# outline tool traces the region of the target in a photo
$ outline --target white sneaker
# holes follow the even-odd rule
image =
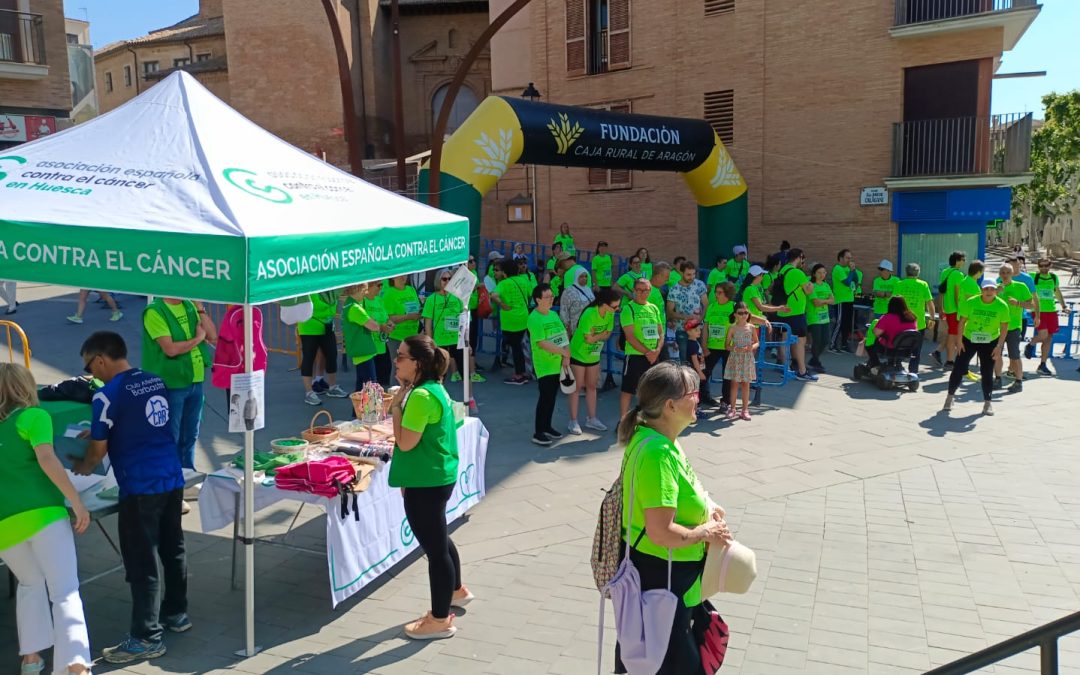
[[[582,435],[582,430],[579,424],[576,420],[571,420],[568,424],[567,428],[570,433],[574,435]]]
[[[318,395],[314,391],[310,391],[305,394],[304,401],[307,404],[313,406],[318,406],[322,404],[321,400]]]
[[[325,393],[328,397],[337,398],[346,398],[350,395],[338,385],[331,386]]]
[[[587,418],[585,425],[585,427],[591,429],[599,431],[607,431],[608,427],[601,422],[598,418]]]
[[[983,410],[983,415],[989,416],[993,416],[994,413],[991,402],[988,401],[984,403]]]
[[[951,411],[953,407],[954,395],[947,395],[942,410],[946,412]]]
[[[191,512],[192,508],[188,502],[185,499],[182,503],[181,510],[182,515],[186,515]]]

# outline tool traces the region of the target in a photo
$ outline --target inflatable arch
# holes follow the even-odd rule
[[[470,218],[471,251],[479,253],[482,199],[513,163],[574,167],[681,172],[698,205],[698,259],[703,267],[711,267],[716,254],[730,255],[731,246],[747,242],[747,186],[726,149],[707,121],[620,113],[603,110],[540,103],[506,97],[489,96],[445,142],[440,177],[440,209]],[[428,169],[425,165],[420,174],[420,193],[427,193]]]

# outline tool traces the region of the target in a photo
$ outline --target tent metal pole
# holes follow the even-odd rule
[[[255,643],[254,536],[254,483],[253,472],[254,430],[244,432],[244,478],[243,487],[244,491],[243,508],[245,567],[245,655],[249,657],[254,656],[258,650]],[[253,372],[253,307],[248,303],[243,306],[244,334],[244,363],[245,373],[249,375]]]
[[[464,372],[461,373],[463,384],[463,393],[464,403],[466,407],[466,416],[468,416],[471,405],[470,351],[470,343],[468,338],[470,327],[466,326],[464,331],[465,335],[465,345],[462,351],[463,357],[463,366]],[[465,305],[468,306],[467,300]]]

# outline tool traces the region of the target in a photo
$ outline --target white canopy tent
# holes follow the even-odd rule
[[[0,154],[0,277],[10,280],[48,283],[148,295],[172,296],[244,305],[246,344],[251,344],[251,306],[370,280],[464,263],[468,255],[468,221],[368,184],[271,135],[216,98],[189,75],[179,71],[117,110],[57,134]],[[252,462],[254,434],[246,431],[244,507],[246,654],[254,654],[254,612]],[[252,353],[245,349],[246,372],[252,371]]]

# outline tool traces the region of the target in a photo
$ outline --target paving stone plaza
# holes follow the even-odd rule
[[[822,381],[768,389],[752,422],[700,421],[681,441],[704,485],[725,508],[737,538],[757,552],[759,577],[748,595],[721,595],[714,601],[733,632],[724,673],[921,673],[1080,608],[1080,425],[1077,420],[1078,361],[1054,359],[1057,378],[1032,377],[1020,394],[995,394],[996,417],[982,417],[977,384],[965,382],[951,414],[940,413],[946,382],[940,369],[927,370],[920,392],[884,392],[849,379],[855,357],[827,354]],[[495,378],[475,389],[481,418],[490,431],[486,499],[452,532],[462,556],[465,580],[478,599],[459,615],[454,639],[424,644],[405,640],[400,626],[425,611],[428,594],[425,563],[416,557],[331,611],[325,557],[265,545],[256,548],[258,656],[241,660],[232,653],[243,646],[243,592],[230,590],[230,530],[201,534],[197,510],[186,518],[193,631],[167,638],[167,656],[116,671],[101,663],[94,672],[149,673],[315,673],[582,674],[596,672],[598,601],[588,562],[599,499],[616,475],[621,454],[611,434],[570,437],[547,449],[529,444],[536,387],[508,387]],[[78,345],[91,330],[108,328],[107,311],[90,308],[84,327],[63,324],[74,300],[69,288],[25,286],[17,318],[30,336],[39,383],[74,374],[79,368]],[[126,632],[130,597],[121,571],[82,585],[94,655]],[[306,426],[310,414],[289,357],[271,357],[267,396],[275,428],[258,433],[259,443]],[[210,389],[196,464],[203,469],[220,468],[238,449],[238,436],[227,433],[222,392]],[[94,527],[77,540],[81,577],[87,579],[115,567],[120,562]],[[324,515],[308,506],[301,514],[288,542],[317,550],[324,546]],[[0,650],[10,662],[16,650],[14,601],[0,603]],[[286,531],[295,511],[283,506],[258,512],[259,535]],[[1031,651],[983,672],[1038,672],[1038,654]],[[1061,672],[1080,672],[1080,637],[1062,640]],[[136,343],[139,298],[122,296],[128,316],[118,325]],[[617,412],[617,394],[601,394],[601,418],[613,425]],[[609,607],[603,672],[611,672],[614,631]],[[345,416],[349,402],[331,400],[327,405],[336,416]],[[555,421],[565,425],[566,403],[560,399]],[[115,516],[103,521],[114,532]]]

